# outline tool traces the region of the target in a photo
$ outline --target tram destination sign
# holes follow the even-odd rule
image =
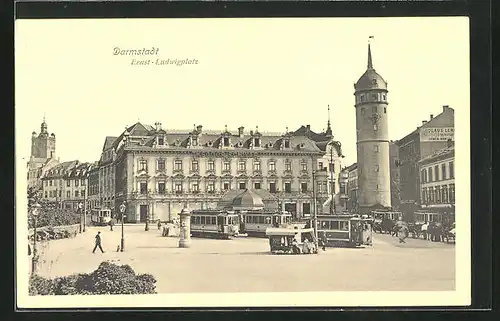
[[[450,140],[454,141],[454,127],[436,127],[432,128],[422,128],[420,131],[420,141],[428,142],[437,141],[446,141]]]

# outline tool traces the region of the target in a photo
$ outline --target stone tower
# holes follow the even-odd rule
[[[47,128],[47,124],[44,117],[43,121],[41,124],[41,130],[38,135],[34,131],[32,135],[31,158],[41,158],[46,159],[55,158],[55,134],[53,133],[49,135]]]
[[[368,46],[368,58],[367,69],[354,86],[355,90],[356,127],[357,135],[357,162],[358,166],[359,208],[361,213],[369,213],[373,207],[391,207],[390,178],[390,162],[388,129],[387,98],[387,83],[373,68],[370,44]]]

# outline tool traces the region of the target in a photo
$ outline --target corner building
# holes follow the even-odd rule
[[[116,150],[115,169],[115,209],[126,200],[126,222],[141,222],[159,219],[163,221],[173,219],[185,206],[191,210],[207,208],[215,208],[222,197],[231,190],[264,189],[275,195],[282,205],[287,203],[287,209],[297,218],[310,215],[313,209],[312,190],[313,179],[312,174],[316,167],[318,161],[324,154],[314,141],[307,137],[291,133],[280,134],[260,133],[258,129],[245,132],[243,127],[238,128],[238,132],[230,132],[227,128],[222,131],[204,131],[201,124],[190,131],[165,131],[158,122],[154,127],[137,123],[124,131],[113,143],[112,149]]]
[[[359,194],[359,209],[361,213],[368,213],[372,208],[377,207],[391,208],[391,202],[389,148],[388,123],[387,105],[388,107],[387,94],[387,83],[373,68],[370,44],[368,46],[368,60],[367,69],[354,86],[355,90],[356,125],[357,135],[357,163]]]

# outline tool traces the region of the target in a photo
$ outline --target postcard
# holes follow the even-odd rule
[[[462,306],[470,304],[471,296],[469,20],[462,17],[429,17],[417,18],[85,19],[17,20],[15,25],[16,199],[16,293],[19,308],[158,307],[323,307]]]

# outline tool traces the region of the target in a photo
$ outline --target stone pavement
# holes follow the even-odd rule
[[[156,226],[151,225],[148,232],[144,231],[144,224],[125,226],[125,252],[116,252],[121,236],[121,226],[115,226],[114,231],[109,231],[109,227],[89,227],[86,232],[72,239],[50,241],[44,250],[38,272],[41,276],[52,277],[91,272],[104,260],[122,264],[129,264],[138,273],[149,273],[157,277],[157,293],[202,292],[330,291],[452,291],[455,287],[455,246],[450,244],[436,243],[418,239],[407,239],[407,243],[399,244],[397,239],[388,235],[374,234],[374,246],[363,248],[329,248],[318,255],[270,255],[267,238],[241,238],[230,240],[223,240],[192,238],[192,247],[188,249],[178,248],[178,238],[162,237]],[[98,250],[92,255],[95,234],[101,230],[104,255]]]

